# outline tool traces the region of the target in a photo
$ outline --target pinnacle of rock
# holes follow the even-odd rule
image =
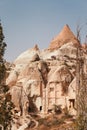
[[[63,45],[69,42],[73,42],[75,44],[79,44],[77,39],[67,24],[63,27],[63,28],[61,32],[52,40],[48,49],[53,49],[51,50],[56,49],[57,49]]]
[[[36,43],[33,49],[37,51],[38,49],[39,51],[39,48],[37,44]]]

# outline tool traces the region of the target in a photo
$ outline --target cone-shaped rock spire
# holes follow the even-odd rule
[[[68,43],[69,42],[73,42],[75,44],[79,44],[77,39],[67,24],[66,24],[60,33],[52,40],[50,44],[49,49],[56,49],[60,47],[64,44]]]

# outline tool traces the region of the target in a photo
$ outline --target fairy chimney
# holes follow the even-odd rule
[[[76,45],[79,44],[77,39],[73,33],[68,25],[66,24],[60,33],[55,37],[54,38],[51,42],[48,49],[52,50],[60,48],[61,46],[67,43],[72,42]]]

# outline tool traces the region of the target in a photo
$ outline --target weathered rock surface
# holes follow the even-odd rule
[[[68,25],[65,25],[61,32],[54,38],[50,44],[49,49],[53,49],[51,50],[56,49],[57,49],[63,45],[69,42],[73,42],[75,44],[73,45],[79,44],[78,41],[73,33],[70,29]]]
[[[25,64],[30,63],[28,62],[36,59],[37,59],[37,56],[39,60],[39,55],[40,51],[37,45],[35,45],[34,48],[32,48],[26,51],[19,55],[15,61],[14,60],[14,64]]]
[[[36,99],[32,102],[35,104],[38,111],[42,110],[43,112],[47,111],[47,107],[45,110],[45,106],[47,106],[49,107],[50,102],[54,102],[50,104],[52,105],[59,100],[58,98],[57,101],[54,99],[49,100],[50,99],[52,95],[55,98],[54,91],[56,91],[57,95],[60,95],[60,100],[62,100],[64,97],[63,91],[68,91],[69,84],[70,84],[73,79],[75,75],[76,59],[76,55],[77,49],[75,45],[76,44],[78,44],[78,41],[70,29],[68,25],[65,25],[63,29],[60,33],[51,43],[49,49],[42,51],[41,52],[36,44],[35,47],[24,52],[20,55],[18,57],[14,62],[14,66],[9,75],[7,79],[6,83],[11,87],[12,99],[15,104],[15,106],[19,108],[20,107],[19,102],[21,102],[22,108],[28,101],[28,96],[32,97],[36,96]],[[49,92],[52,87],[53,87],[53,93],[52,91],[50,95]],[[61,103],[61,105],[63,105],[64,106],[65,105]],[[55,86],[56,90],[54,88]]]
[[[35,47],[24,52],[20,55],[18,57],[14,62],[14,66],[12,68],[6,81],[7,85],[11,86],[10,87],[10,91],[12,96],[12,101],[14,102],[15,106],[15,113],[19,115],[20,116],[26,117],[29,113],[30,112],[36,112],[47,113],[50,108],[50,110],[52,109],[54,105],[60,105],[63,109],[67,106],[69,110],[70,107],[74,110],[75,105],[75,101],[76,95],[75,97],[76,83],[76,78],[75,80],[76,72],[76,62],[77,46],[79,45],[78,41],[70,29],[68,25],[66,25],[61,32],[50,44],[49,48],[45,50],[41,51],[39,50],[37,45],[35,45]],[[84,56],[87,57],[86,50],[84,52]],[[25,126],[22,126],[18,129],[21,129]],[[73,111],[72,114],[75,114],[75,110]],[[85,69],[86,71],[86,66]]]

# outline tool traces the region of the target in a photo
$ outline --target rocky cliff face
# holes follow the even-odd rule
[[[6,81],[7,85],[9,85],[11,94],[12,95],[12,99],[15,105],[15,112],[19,113],[19,116],[23,115],[25,118],[29,113],[30,112],[37,112],[46,113],[50,110],[53,109],[54,105],[61,105],[62,109],[64,109],[67,105],[68,109],[73,109],[73,114],[75,114],[74,105],[75,105],[75,101],[76,95],[75,97],[76,83],[76,78],[75,80],[76,74],[76,62],[77,46],[79,46],[79,42],[78,41],[70,29],[68,25],[65,25],[63,29],[58,36],[54,38],[50,44],[49,48],[41,52],[36,44],[34,48],[33,48],[26,51],[19,56],[18,57],[14,62],[14,66],[12,68]],[[86,50],[85,48],[85,57],[87,57]]]

